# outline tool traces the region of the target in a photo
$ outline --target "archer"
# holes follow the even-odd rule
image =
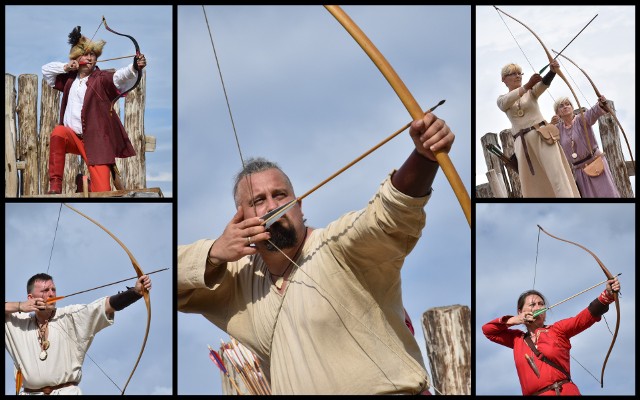
[[[61,105],[59,125],[54,128],[51,134],[49,161],[49,194],[61,194],[66,152],[81,155],[88,168],[90,176],[89,190],[93,192],[111,191],[111,172],[116,180],[115,158],[125,158],[137,155],[118,115],[112,111],[113,102],[119,98],[121,93],[128,92],[139,82],[142,70],[146,65],[146,58],[141,54],[136,56],[133,63],[116,71],[102,71],[96,65],[105,44],[105,40],[93,41],[80,34],[81,27],[77,26],[69,35],[70,50],[68,63],[52,62],[42,66],[43,77],[50,86],[63,93]]]
[[[482,329],[484,334],[489,340],[513,349],[515,364],[523,395],[580,395],[578,388],[571,379],[570,360],[571,338],[587,329],[600,320],[609,309],[609,304],[615,303],[615,295],[620,289],[619,278],[615,277],[607,281],[605,290],[576,316],[560,320],[550,325],[545,325],[546,315],[544,311],[547,303],[543,295],[535,290],[529,290],[521,294],[517,300],[517,316],[506,315],[495,319],[483,325]],[[526,332],[510,327],[522,324],[526,327]]]
[[[5,347],[12,357],[16,370],[16,381],[23,380],[23,394],[40,395],[78,395],[83,394],[78,386],[82,377],[82,365],[89,347],[98,332],[114,323],[115,312],[120,311],[141,299],[144,292],[151,290],[151,280],[147,274],[139,277],[134,287],[114,295],[98,299],[87,305],[71,305],[56,309],[56,303],[46,301],[56,296],[56,287],[52,277],[44,273],[39,273],[30,278],[27,283],[27,301],[5,302]],[[16,390],[20,390],[20,385],[16,384]]]
[[[448,154],[454,141],[454,135],[444,121],[430,112],[411,124],[409,132],[414,148],[400,168],[386,177],[371,200],[362,210],[345,214],[324,228],[315,229],[307,225],[299,201],[267,229],[262,216],[296,199],[290,179],[276,164],[261,158],[249,160],[236,177],[233,192],[237,211],[217,240],[202,240],[178,248],[178,311],[200,314],[251,349],[269,369],[272,394],[428,394],[429,380],[419,347],[403,307],[401,285],[401,270],[405,260],[420,238],[426,222],[425,206],[432,196],[432,184],[439,168],[435,155],[439,150]]]

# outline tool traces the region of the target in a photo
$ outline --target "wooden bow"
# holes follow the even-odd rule
[[[615,331],[613,335],[613,338],[607,353],[602,367],[600,384],[601,382],[601,387],[603,387],[603,381],[604,373],[608,359],[614,346],[617,336],[619,330],[620,320],[620,307],[618,293],[614,292],[613,297],[614,295],[615,300],[617,316]],[[584,250],[590,254],[596,261],[601,268],[603,272],[609,280],[615,278],[598,257],[594,253],[584,246],[574,242],[564,239],[558,237],[551,234],[546,231],[539,225],[537,225],[540,230],[549,236],[553,238],[567,243],[572,244]]]
[[[603,107],[613,118],[616,123],[623,134],[626,143],[628,148],[633,165],[634,170],[635,172],[635,162],[633,158],[633,154],[625,132],[618,119],[615,113],[609,108],[608,104],[604,103]],[[603,97],[593,81],[586,72],[586,71],[579,66],[572,60],[563,54],[561,54],[552,49],[553,52],[564,58],[570,62],[583,73],[593,88],[598,98]]]
[[[65,206],[89,220],[106,232],[110,236],[120,245],[129,257],[133,267],[136,272],[138,278],[145,274],[130,250],[126,247],[122,241],[106,228],[95,220],[69,205],[63,202]],[[139,363],[147,342],[150,327],[151,313],[151,308],[149,292],[143,289],[143,295],[147,310],[147,320],[145,333],[142,346],[133,368],[122,390],[121,395],[123,395]]]
[[[415,120],[422,119],[424,112],[404,83],[386,59],[353,20],[338,6],[324,6],[329,11],[357,42],[381,72],[398,96],[411,116]],[[469,195],[463,183],[447,153],[439,151],[434,153],[439,164],[450,184],[461,206],[469,224],[470,224],[470,212],[471,208]]]
[[[137,72],[137,77],[136,81],[132,87],[125,91],[119,94],[112,102],[111,109],[113,109],[114,104],[122,97],[137,87],[140,81],[142,76],[142,72],[139,68],[137,64],[137,60],[141,53],[139,45],[134,37],[130,35],[120,33],[110,28],[107,23],[106,19],[103,15],[102,22],[107,30],[117,35],[126,37],[130,39],[133,43],[135,48],[135,54],[133,62],[133,65]]]
[[[567,86],[570,90],[575,100],[581,115],[584,131],[590,154],[593,154],[593,150],[591,145],[585,118],[584,113],[581,106],[578,98],[569,82],[559,68],[554,72],[565,82]],[[529,27],[526,24],[507,13],[495,6],[493,7],[500,12],[514,20],[524,26],[527,30],[531,32],[543,48],[550,64],[555,60],[539,36]]]

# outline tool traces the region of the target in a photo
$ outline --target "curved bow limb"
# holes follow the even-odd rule
[[[115,103],[122,97],[137,87],[141,79],[142,75],[142,71],[138,69],[137,62],[138,58],[141,54],[140,49],[138,43],[134,37],[130,35],[120,33],[110,28],[107,23],[106,19],[103,15],[102,22],[107,30],[117,35],[126,37],[130,39],[133,43],[135,48],[135,54],[133,62],[134,67],[138,73],[136,81],[132,87],[125,91],[119,94],[112,102],[112,110]]]
[[[614,346],[617,336],[619,330],[620,320],[620,307],[618,293],[614,291],[614,296],[615,300],[617,317],[615,330],[614,332],[612,341],[608,350],[602,367],[600,384],[601,382],[601,387],[603,387],[603,383],[604,373],[608,359]],[[553,235],[546,231],[539,225],[537,225],[540,230],[549,236],[553,238],[576,246],[582,249],[591,255],[596,261],[601,268],[603,272],[606,276],[608,280],[614,279],[614,277],[598,257],[590,250],[584,246],[580,244],[564,239],[558,237]]]
[[[620,123],[615,113],[605,104],[603,108],[609,113],[610,113],[616,123],[623,134],[626,143],[629,151],[634,170],[635,172],[635,163],[632,151],[626,133]],[[602,96],[600,92],[593,81],[583,68],[579,66],[572,60],[568,57],[563,54],[559,54],[559,53],[552,49],[553,52],[564,58],[571,63],[583,73],[591,85],[598,98]]]
[[[129,249],[124,244],[124,243],[105,227],[95,220],[69,205],[65,203],[62,203],[67,207],[92,222],[103,230],[120,245],[129,257],[138,278],[145,274],[139,264]],[[139,363],[145,348],[150,330],[151,308],[149,292],[143,289],[143,295],[147,311],[147,320],[144,338],[141,349],[137,358],[134,366],[122,390],[121,395],[123,395]]]
[[[424,112],[404,83],[387,60],[351,18],[338,6],[324,6],[329,11],[357,42],[381,72],[398,96],[411,116],[415,120],[422,119]],[[439,151],[434,153],[439,164],[450,184],[462,208],[469,225],[471,207],[469,195],[461,179],[447,153]]]
[[[567,86],[570,90],[575,100],[581,115],[583,124],[584,131],[587,143],[588,144],[590,153],[592,153],[592,148],[589,137],[587,128],[586,121],[582,107],[576,94],[569,82],[565,76],[559,68],[554,72],[565,82]],[[538,35],[529,27],[526,24],[497,7],[495,5],[494,7],[497,11],[502,13],[510,18],[514,20],[523,26],[530,32],[531,32],[543,48],[550,64],[554,61],[553,57],[546,46]]]

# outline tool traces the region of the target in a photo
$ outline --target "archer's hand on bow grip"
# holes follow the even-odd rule
[[[451,149],[455,136],[448,126],[443,120],[438,118],[432,113],[427,113],[421,119],[413,121],[409,129],[409,133],[415,145],[417,152],[432,161],[437,162],[435,152],[441,152],[448,153]]]

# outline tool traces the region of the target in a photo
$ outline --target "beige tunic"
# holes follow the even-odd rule
[[[536,131],[531,131],[515,140],[514,149],[517,159],[523,197],[541,197],[545,198],[558,197],[580,197],[578,189],[566,157],[559,143],[551,145],[547,144]],[[545,120],[540,111],[537,99],[548,87],[540,81],[530,90],[526,91],[522,97],[519,96],[519,88],[499,97],[497,101],[498,106],[507,116],[512,124],[512,135],[518,133],[521,129],[530,127]],[[531,174],[526,158],[522,143],[522,139],[526,140],[527,149],[531,160],[535,175]],[[519,116],[519,111],[523,111],[523,115]]]
[[[396,190],[387,178],[376,195],[363,210],[346,214],[325,228],[312,230],[296,262],[301,269],[294,269],[283,297],[276,291],[260,256],[246,257],[222,266],[212,282],[204,282],[203,276],[212,240],[201,240],[193,244],[179,247],[178,270],[178,309],[183,312],[199,313],[251,349],[269,366],[273,394],[356,394],[379,393],[417,393],[428,387],[428,379],[418,344],[404,322],[400,271],[405,258],[414,247],[425,224],[424,207],[429,198],[411,198]]]
[[[34,315],[26,313],[16,313],[5,315],[5,346],[15,363],[23,372],[23,387],[31,389],[37,389],[47,386],[54,386],[69,382],[80,382],[82,377],[82,365],[87,351],[93,340],[95,334],[104,328],[113,324],[113,319],[107,318],[105,311],[105,298],[101,298],[87,305],[72,305],[57,309],[54,317],[49,323],[49,331],[48,338],[50,345],[47,358],[43,362],[39,358],[41,348],[38,341],[37,326]],[[76,387],[67,390],[75,391]]]

